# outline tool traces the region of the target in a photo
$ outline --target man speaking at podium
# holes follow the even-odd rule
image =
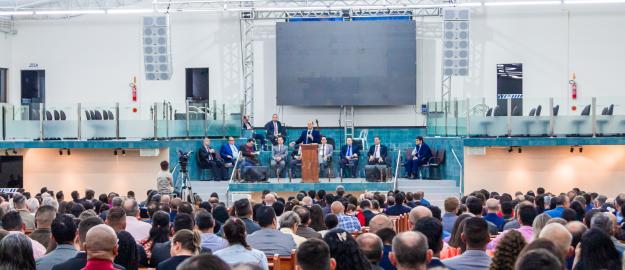
[[[299,143],[308,144],[315,143],[319,144],[321,142],[321,138],[320,134],[318,130],[314,130],[313,126],[313,122],[309,120],[307,123],[307,130],[303,131],[302,132],[299,138],[295,142],[295,144],[301,144]]]

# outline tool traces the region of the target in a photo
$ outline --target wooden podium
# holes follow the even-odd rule
[[[302,165],[301,163],[302,181],[304,183],[318,183],[319,181],[318,144],[314,143],[312,144],[303,144],[299,146],[302,148]]]

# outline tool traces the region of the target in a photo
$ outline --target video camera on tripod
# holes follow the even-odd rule
[[[190,181],[188,171],[188,167],[190,155],[193,151],[183,152],[182,150],[178,150],[178,164],[180,167],[180,171],[178,175],[179,182],[182,183],[181,194],[181,198],[191,203],[194,203],[194,198]]]

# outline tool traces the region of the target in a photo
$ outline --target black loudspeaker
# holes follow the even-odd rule
[[[382,165],[366,165],[365,168],[365,175],[366,181],[371,182],[379,182],[386,181],[386,166]]]
[[[249,182],[251,182],[268,181],[269,169],[267,166],[247,166],[243,168],[242,169],[242,177],[244,181]]]

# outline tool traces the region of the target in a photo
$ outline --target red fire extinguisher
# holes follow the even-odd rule
[[[133,79],[129,86],[131,87],[131,91],[132,101],[135,102],[137,101],[137,87],[136,76],[133,76]],[[139,110],[137,108],[133,106],[132,111],[134,113],[135,113]]]
[[[569,82],[571,89],[571,97],[574,102],[577,98],[577,91],[578,89],[576,81],[576,75],[577,74],[573,73],[572,78]],[[570,108],[574,111],[578,108],[574,105]]]

